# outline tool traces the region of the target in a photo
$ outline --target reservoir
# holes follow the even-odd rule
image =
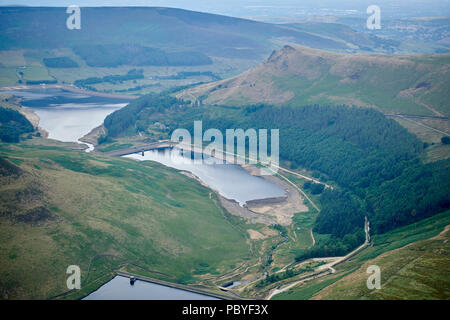
[[[15,95],[22,99],[21,103],[24,107],[32,109],[39,117],[39,126],[48,132],[48,138],[66,142],[77,142],[94,128],[102,124],[107,115],[125,106],[129,101],[119,99],[86,95],[55,88],[37,88],[29,89],[4,91],[0,93]],[[156,161],[170,167],[191,172],[195,175],[204,183],[221,194],[225,198],[237,201],[242,207],[248,200],[253,200],[285,196],[285,191],[279,187],[260,177],[252,176],[239,165],[219,163],[219,159],[208,157],[208,163],[194,164],[188,158],[181,154],[180,149],[172,149],[154,150],[145,152],[144,156],[137,154],[128,155],[127,157],[139,160],[149,160]],[[89,150],[93,150],[93,146],[89,145]]]
[[[43,89],[4,91],[0,93],[14,95],[22,98],[22,105],[33,110],[39,117],[39,126],[48,132],[49,138],[67,142],[77,142],[94,128],[102,124],[106,116],[126,105],[128,101],[109,98],[85,95],[52,88]],[[247,201],[285,196],[285,191],[278,186],[262,178],[250,174],[239,165],[224,163],[218,159],[206,156],[207,161],[198,164],[192,162],[190,157],[183,154],[180,148],[167,148],[156,150],[147,151],[143,154],[131,154],[126,157],[141,161],[155,161],[169,167],[190,172],[196,176],[206,185],[227,199],[234,200],[243,206]],[[217,298],[201,294],[139,280],[132,285],[127,277],[117,276],[83,299],[89,300],[135,299],[148,300],[209,300]]]
[[[181,149],[173,148],[162,149],[146,151],[142,157],[142,153],[127,155],[126,157],[142,161],[147,160],[152,160],[176,169],[188,171],[194,174],[204,183],[221,194],[225,198],[237,201],[242,206],[248,201],[269,198],[286,196],[284,190],[278,186],[260,177],[251,175],[239,165],[231,164],[223,164],[221,160],[214,158],[208,157],[207,164],[205,160],[201,164],[193,163],[190,158],[182,153]]]
[[[22,98],[21,104],[25,107],[32,109],[40,119],[39,126],[50,134],[48,138],[66,142],[76,142],[94,128],[102,124],[105,117],[116,110],[120,109],[127,104],[126,100],[84,95],[54,88],[31,89],[23,90],[2,91],[3,94],[10,94]]]
[[[161,285],[144,281],[138,280],[132,286],[128,277],[117,276],[110,281],[102,286],[97,290],[85,297],[84,300],[218,300],[217,298],[201,294]]]

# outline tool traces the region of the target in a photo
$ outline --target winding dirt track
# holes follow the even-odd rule
[[[311,231],[312,244],[311,247],[313,247],[314,246],[316,242],[314,237],[312,227],[310,231]]]
[[[360,246],[348,254],[342,257],[337,257],[323,258],[319,258],[316,260],[332,259],[332,262],[318,267],[316,271],[310,275],[308,275],[280,289],[276,288],[270,292],[266,299],[266,300],[270,300],[274,296],[278,294],[286,291],[297,285],[306,281],[310,280],[330,274],[336,273],[334,267],[339,264],[349,259],[367,247],[370,243],[370,232],[369,223],[366,216],[365,223],[365,228],[366,239],[364,243]]]

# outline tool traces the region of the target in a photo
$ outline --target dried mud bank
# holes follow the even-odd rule
[[[217,194],[221,204],[223,208],[233,215],[238,216],[253,224],[256,223],[260,223],[266,225],[271,225],[277,223],[276,220],[272,217],[264,214],[260,214],[252,211],[247,208],[246,205],[240,206],[238,202],[234,200],[228,199],[224,197],[219,194]]]
[[[274,175],[261,175],[259,168],[253,165],[241,165],[249,174],[260,177],[278,186],[284,190],[286,195],[285,197],[279,197],[248,201],[245,206],[250,211],[257,214],[271,217],[279,224],[285,226],[292,224],[292,219],[295,214],[301,212],[307,212],[309,209],[305,204],[302,196],[297,189],[285,181]]]

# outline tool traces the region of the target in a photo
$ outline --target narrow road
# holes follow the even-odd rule
[[[447,117],[433,116],[421,116],[417,115],[399,114],[394,114],[384,113],[385,116],[390,117],[401,117],[415,119],[426,119],[433,120],[450,121],[450,119]]]
[[[450,133],[428,126],[425,124],[415,121],[404,116],[398,116],[396,117],[401,118],[405,120],[413,123],[417,125],[434,131],[444,135],[450,135]]]
[[[311,233],[312,243],[311,247],[313,247],[314,246],[316,242],[314,237],[312,227],[310,231]]]
[[[160,142],[155,142],[144,145],[134,146],[129,148],[117,150],[115,150],[107,152],[100,152],[103,154],[107,156],[116,157],[120,157],[126,155],[138,153],[155,149],[160,149],[172,147],[174,146],[174,144],[170,142],[164,141],[158,141]]]
[[[319,213],[320,211],[320,209],[318,207],[306,193],[302,190],[295,184],[287,178],[284,176],[280,174],[278,174],[278,176],[285,180],[300,192],[311,204]]]
[[[296,172],[289,170],[285,168],[278,166],[274,166],[278,168],[278,169],[291,174],[312,182],[322,184],[327,188],[333,189],[333,187],[332,186],[313,178],[305,176]]]

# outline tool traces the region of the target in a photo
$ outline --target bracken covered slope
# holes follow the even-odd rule
[[[374,107],[386,113],[402,113],[433,116],[448,116],[450,111],[448,83],[450,82],[450,54],[397,56],[360,54],[350,54],[332,53],[300,46],[288,46],[273,52],[265,62],[236,77],[195,87],[178,94],[178,97],[193,101],[198,100],[205,104],[225,104],[236,105],[254,103],[270,103],[292,105],[321,104],[344,104]]]

